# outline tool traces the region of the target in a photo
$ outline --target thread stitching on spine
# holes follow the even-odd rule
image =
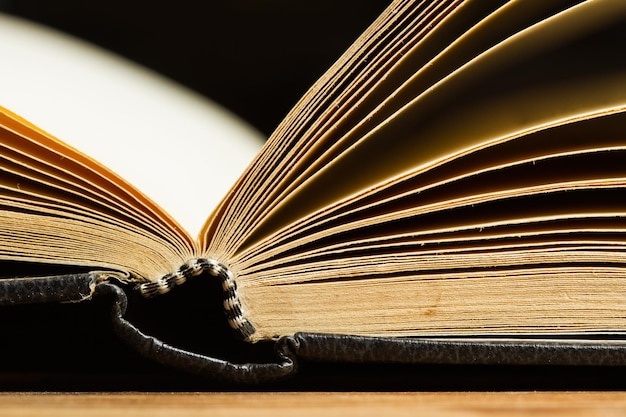
[[[138,289],[144,297],[149,298],[166,293],[175,287],[183,284],[189,280],[200,275],[205,271],[211,275],[220,279],[224,298],[223,304],[227,319],[229,325],[245,339],[254,334],[255,330],[251,323],[243,316],[241,305],[237,295],[237,286],[232,272],[224,265],[212,259],[201,258],[190,261],[180,267],[175,272],[166,274],[155,281],[139,284]]]

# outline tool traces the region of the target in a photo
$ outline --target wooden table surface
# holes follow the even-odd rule
[[[109,416],[121,417],[130,416],[170,417],[181,416],[223,416],[234,417],[253,414],[257,416],[321,416],[325,417],[372,416],[379,417],[389,415],[397,417],[413,415],[436,416],[513,416],[530,415],[534,417],[549,416],[626,416],[626,392],[560,392],[446,393],[325,393],[305,393],[170,393],[63,394],[45,393],[12,393],[0,394],[0,416],[38,416],[90,417]]]

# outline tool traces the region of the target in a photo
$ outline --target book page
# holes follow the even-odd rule
[[[370,29],[305,97],[298,111],[281,126],[253,168],[225,202],[209,231],[217,231],[219,244],[210,244],[207,253],[228,265],[237,283],[235,295],[243,316],[257,331],[244,335],[254,342],[302,331],[383,336],[509,338],[623,335],[624,225],[625,154],[626,62],[620,48],[625,39],[626,4],[612,1],[531,3],[507,2],[493,8],[472,0],[465,2],[435,2],[442,10],[429,9],[423,2],[398,1]],[[449,22],[463,23],[463,34],[447,37],[458,27]],[[397,55],[390,45],[412,45]],[[420,63],[421,53],[433,52],[429,61]]]
[[[209,101],[149,71],[95,47],[54,31],[12,17],[0,15],[0,52],[6,65],[0,66],[0,90],[2,94],[2,105],[102,163],[127,180],[172,215],[192,237],[196,237],[207,217],[261,147],[264,140],[261,135],[245,123]]]
[[[606,54],[619,56],[618,50],[609,52],[579,39],[604,40],[605,47],[616,46],[612,30],[617,30],[624,3],[610,3],[597,7],[592,3],[583,4],[537,24],[504,41],[453,73],[410,103],[311,176],[299,187],[283,199],[241,245],[252,245],[275,231],[334,203],[358,195],[384,182],[411,172],[429,169],[450,158],[535,129],[556,125],[570,118],[582,118],[619,110],[626,105],[626,92],[620,87],[626,83],[626,75],[614,61],[598,59],[595,55]],[[584,67],[575,67],[580,60],[586,63]],[[569,70],[569,77],[561,77],[565,69]]]

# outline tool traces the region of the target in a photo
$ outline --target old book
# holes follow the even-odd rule
[[[115,173],[6,110],[1,113],[1,260],[76,267],[81,273],[39,277],[20,277],[1,281],[4,303],[89,299],[97,291],[115,293],[118,301],[114,315],[120,333],[151,358],[211,374],[218,373],[240,380],[271,378],[293,372],[296,356],[353,360],[534,363],[619,363],[626,358],[621,340],[626,330],[624,232],[626,169],[626,59],[621,49],[626,37],[626,3],[615,1],[400,1],[395,1],[304,96],[282,122],[256,158],[209,217],[196,240],[156,204]],[[158,296],[197,276],[215,276],[223,282],[225,315],[234,332],[249,342],[278,341],[280,361],[276,364],[232,364],[182,351],[149,338],[124,319],[125,291],[137,290],[147,297]],[[201,179],[197,186],[210,190],[210,179]]]

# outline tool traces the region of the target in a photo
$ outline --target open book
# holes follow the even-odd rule
[[[112,171],[6,110],[1,111],[0,260],[75,266],[84,272],[69,275],[3,280],[6,299],[26,298],[18,289],[25,283],[41,282],[45,299],[89,299],[99,287],[118,294],[121,286],[153,298],[199,275],[222,280],[225,314],[234,332],[248,341],[281,340],[281,369],[290,368],[297,353],[323,357],[329,351],[345,350],[342,360],[377,346],[371,360],[420,360],[419,355],[393,356],[394,346],[441,346],[458,350],[465,346],[525,350],[557,343],[565,349],[589,346],[591,340],[618,349],[626,329],[625,250],[626,181],[626,3],[618,1],[395,1],[302,98],[214,211],[195,239],[150,199]],[[123,319],[123,301],[117,313],[124,337],[145,341],[139,331]],[[181,353],[160,344],[162,362]],[[211,192],[210,178],[197,179],[199,192]],[[233,365],[234,372],[248,375],[255,366]],[[141,349],[156,357],[154,344]],[[225,365],[217,361],[211,372],[220,372]]]

